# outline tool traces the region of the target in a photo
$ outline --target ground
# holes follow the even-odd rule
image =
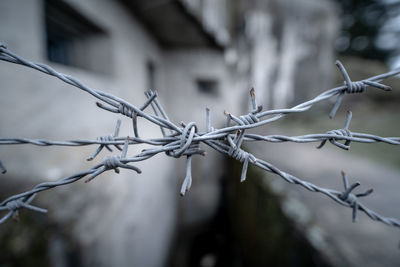
[[[359,200],[373,210],[385,216],[390,217],[400,218],[400,211],[398,207],[400,200],[398,189],[400,185],[400,167],[399,147],[386,144],[352,144],[349,152],[333,146],[328,142],[323,149],[319,150],[315,148],[319,143],[301,144],[288,143],[280,144],[267,144],[262,146],[256,143],[249,144],[249,148],[255,155],[272,163],[281,169],[316,185],[339,190],[343,189],[341,170],[347,172],[350,183],[358,181],[362,184],[357,190],[363,192],[370,188],[374,189],[374,194]],[[283,202],[282,207],[302,227],[306,226],[305,233],[318,249],[329,257],[336,266],[399,266],[400,261],[399,250],[399,229],[373,221],[361,213],[357,222],[352,224],[351,215],[351,209],[343,207],[321,194],[310,192],[300,186],[288,184],[276,175],[268,174],[265,178],[267,183],[285,198],[290,199]],[[370,133],[385,136],[400,136],[400,130],[396,108],[392,103],[368,103],[363,105],[359,103],[352,105],[353,111],[353,119],[349,130]],[[342,111],[332,121],[328,117],[328,113],[322,110],[311,115],[293,115],[294,118],[264,128],[256,131],[265,134],[273,134],[282,133],[292,135],[311,133],[323,133],[329,130],[343,128],[345,115]]]

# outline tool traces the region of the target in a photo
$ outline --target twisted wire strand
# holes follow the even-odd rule
[[[325,140],[334,139],[338,141],[348,141],[362,143],[384,143],[392,145],[400,145],[400,137],[383,137],[371,134],[355,132],[350,132],[352,136],[341,135],[343,134],[336,134],[333,130],[326,133],[309,134],[298,136],[272,135],[244,134],[244,141],[250,142],[259,141],[263,141],[273,143],[293,142],[296,143],[307,143],[320,142]],[[73,146],[104,145],[123,145],[125,137],[120,137],[115,139],[115,141],[87,140],[83,139],[66,141],[55,141],[40,139],[16,138],[0,138],[0,145],[12,145],[29,144],[39,146]],[[138,144],[163,145],[179,139],[174,137],[151,139],[147,139],[137,138],[129,136],[129,144]],[[192,139],[197,142],[213,139],[212,137],[204,138],[199,136]],[[229,136],[231,137],[237,134],[225,135],[218,136],[220,140],[225,136]]]
[[[358,184],[348,187],[348,182],[345,178],[345,192],[320,187],[296,177],[279,169],[270,163],[257,158],[252,154],[241,149],[241,144],[246,141],[287,142],[307,143],[312,142],[324,142],[329,141],[340,148],[348,148],[351,142],[371,143],[382,142],[394,145],[400,144],[400,137],[382,137],[370,134],[351,132],[348,128],[351,119],[347,119],[343,129],[333,130],[323,134],[312,134],[291,137],[280,135],[273,135],[265,136],[245,133],[246,129],[253,128],[273,122],[289,114],[303,112],[311,108],[315,104],[338,94],[338,98],[331,112],[331,118],[335,115],[344,93],[362,93],[369,86],[388,91],[390,87],[380,84],[382,80],[399,74],[400,70],[396,70],[369,78],[361,81],[352,82],[340,61],[336,63],[345,80],[344,86],[337,87],[324,92],[312,99],[288,109],[281,109],[262,111],[262,107],[256,105],[254,88],[250,90],[252,111],[248,114],[237,117],[227,112],[227,126],[220,129],[214,129],[211,125],[210,110],[206,108],[206,132],[199,132],[195,123],[183,124],[179,126],[172,123],[156,97],[156,93],[152,91],[145,91],[146,102],[139,108],[114,95],[91,89],[73,77],[58,72],[49,66],[39,63],[34,63],[24,59],[13,53],[0,42],[0,60],[26,66],[55,77],[92,95],[103,102],[96,102],[97,106],[110,112],[118,113],[133,119],[134,137],[117,137],[118,133],[116,128],[114,135],[103,136],[93,140],[50,141],[38,139],[16,138],[0,138],[0,145],[29,144],[41,146],[74,146],[99,145],[98,151],[103,147],[125,145],[120,156],[116,155],[107,156],[99,163],[89,169],[53,182],[46,182],[38,184],[30,190],[10,197],[0,202],[0,211],[9,211],[0,220],[1,224],[16,214],[20,208],[24,208],[39,212],[46,212],[46,210],[30,204],[40,192],[79,181],[84,177],[88,177],[87,181],[94,179],[102,173],[113,170],[119,174],[119,167],[140,172],[140,168],[127,164],[149,159],[160,153],[165,153],[169,156],[176,157],[187,156],[186,176],[182,184],[181,191],[182,196],[190,188],[192,183],[191,164],[193,155],[204,155],[204,151],[200,149],[200,143],[206,144],[220,153],[227,155],[243,163],[241,178],[244,182],[248,164],[252,164],[266,171],[274,173],[289,183],[298,185],[310,191],[324,194],[339,204],[353,209],[353,220],[355,220],[358,210],[362,211],[373,220],[379,221],[391,226],[400,227],[400,220],[393,218],[388,218],[380,215],[358,202],[357,198],[370,194],[373,190],[360,194],[350,193]],[[139,138],[136,121],[136,116],[140,116],[161,127],[163,138],[145,139]],[[133,156],[127,157],[128,145],[148,144],[153,146]],[[147,105],[152,107],[154,115],[144,112]],[[345,140],[344,145],[337,142]],[[230,126],[232,120],[236,125]]]
[[[339,141],[343,140],[348,141],[362,143],[386,143],[392,145],[400,145],[400,137],[382,137],[370,134],[361,133],[355,132],[348,132],[352,135],[350,136],[339,134],[335,131],[330,131],[327,133],[314,134],[310,134],[299,136],[295,136],[273,135],[263,136],[255,134],[246,134],[244,141],[264,141],[274,143],[290,142],[299,143],[308,143],[315,142],[328,141],[332,139]]]
[[[94,140],[84,139],[64,141],[55,141],[40,139],[16,138],[0,138],[0,145],[11,145],[26,144],[30,144],[38,146],[85,146],[98,144],[99,145],[123,145],[126,137],[118,137],[111,140],[98,139]],[[173,140],[177,139],[172,137],[167,138],[147,139],[138,138],[134,137],[129,137],[129,144],[138,144],[161,145],[165,144]]]

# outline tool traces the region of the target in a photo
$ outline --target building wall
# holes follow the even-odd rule
[[[217,36],[226,36],[226,38],[218,38],[218,40],[230,40],[222,43],[229,47],[226,51],[228,62],[234,68],[236,73],[246,74],[247,87],[254,87],[258,93],[259,99],[263,104],[264,108],[285,108],[307,100],[323,89],[329,88],[332,84],[331,74],[334,68],[334,52],[333,43],[338,28],[337,9],[333,0],[301,0],[297,1],[285,0],[256,0],[252,1],[242,0],[223,1],[201,0],[181,0],[202,22],[205,28]]]
[[[95,61],[89,64],[94,72],[49,62],[46,55],[46,39],[43,1],[4,0],[0,2],[0,41],[6,43],[11,50],[28,59],[49,64],[61,72],[72,75],[91,87],[117,95],[138,106],[145,101],[143,92],[151,86],[158,91],[160,101],[174,123],[196,121],[199,131],[205,131],[205,107],[211,108],[212,127],[222,127],[226,119],[224,109],[236,115],[245,114],[249,106],[249,89],[255,86],[258,103],[267,108],[275,106],[282,107],[289,104],[288,96],[296,101],[308,96],[305,92],[329,83],[330,68],[325,66],[331,55],[330,42],[335,30],[335,23],[324,17],[329,15],[328,1],[321,1],[303,0],[298,6],[287,1],[223,1],[219,2],[190,0],[183,1],[208,31],[214,34],[220,44],[230,44],[226,51],[207,48],[164,50],[134,15],[112,0],[65,1],[105,31],[105,39],[92,38],[77,50],[77,55],[81,60],[89,53],[95,55]],[[224,171],[220,163],[221,155],[205,146],[207,157],[195,156],[193,167],[193,187],[182,199],[178,193],[185,174],[185,159],[174,159],[161,155],[135,165],[143,169],[141,176],[123,169],[119,175],[103,174],[87,185],[82,182],[41,194],[36,202],[50,208],[48,215],[40,215],[68,230],[78,242],[83,252],[82,262],[84,266],[162,266],[166,260],[178,221],[184,225],[200,223],[210,219],[216,211],[219,194],[218,181]],[[112,133],[118,116],[97,108],[93,97],[54,78],[20,66],[0,62],[0,85],[2,93],[0,100],[0,137],[20,137],[65,140],[84,138],[91,139]],[[85,162],[86,158],[94,151],[95,147],[72,148],[21,146],[1,146],[0,158],[9,170],[3,181],[18,181],[23,185],[8,194],[17,193],[43,181],[51,181],[91,167],[95,162]],[[148,138],[161,136],[159,129],[139,117],[140,135]],[[206,93],[199,91],[199,80],[216,82],[216,93]],[[129,119],[123,117],[121,135],[132,135],[132,127]],[[310,28],[314,25],[323,26],[319,31],[303,31],[304,25]],[[154,81],[149,81],[149,62],[154,68]],[[137,153],[147,146],[131,147],[128,153]],[[297,16],[293,16],[293,7],[298,7]],[[108,153],[103,150],[96,162]],[[276,88],[283,94],[277,97]],[[70,230],[66,225],[73,225]]]
[[[268,1],[256,1],[253,6],[248,7],[245,19],[246,28],[245,33],[252,46],[250,50],[251,64],[251,80],[256,88],[261,89],[263,101],[268,108],[284,108],[292,106],[310,99],[323,89],[329,88],[332,84],[331,74],[334,68],[334,55],[333,42],[336,35],[338,25],[334,3],[330,1],[300,0],[295,2],[270,0]]]
[[[162,156],[137,164],[144,172],[140,175],[123,169],[119,175],[103,174],[87,185],[82,182],[41,194],[35,202],[49,208],[49,215],[38,215],[60,224],[61,229],[72,224],[71,233],[80,245],[84,254],[82,261],[85,266],[161,266],[166,258],[175,223],[177,184],[170,159]],[[117,95],[139,106],[145,101],[144,92],[148,85],[147,62],[151,59],[157,66],[162,59],[162,52],[153,38],[134,17],[120,6],[109,0],[94,1],[66,1],[88,18],[106,30],[109,35],[109,48],[105,50],[113,55],[104,57],[102,64],[108,64],[111,69],[110,74],[105,75],[48,62],[45,50],[44,10],[42,1],[9,1],[0,2],[0,39],[13,51],[30,60],[49,64],[61,72],[72,75],[91,87]],[[97,108],[93,97],[56,79],[21,66],[0,62],[0,83],[2,95],[0,102],[1,137],[19,137],[64,140],[83,138],[91,139],[112,133],[118,116]],[[102,152],[94,162],[85,162],[87,158],[97,147],[66,148],[23,146],[1,146],[0,157],[9,171],[2,179],[3,183],[10,179],[20,181],[23,186],[8,194],[14,194],[31,187],[36,183],[55,180],[89,168],[102,159],[106,152]],[[139,120],[141,135],[148,137],[158,134],[159,130]],[[126,117],[122,122],[121,135],[132,134],[132,126]],[[163,69],[159,68],[155,84],[163,84]],[[127,155],[139,152],[142,147],[129,150]],[[22,219],[30,211],[22,211]]]

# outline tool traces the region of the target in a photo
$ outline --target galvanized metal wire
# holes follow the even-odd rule
[[[351,193],[360,183],[349,184],[346,176],[343,172],[344,192],[321,187],[303,180],[281,170],[272,164],[256,157],[251,153],[240,148],[244,142],[262,141],[275,143],[286,142],[306,143],[313,142],[320,142],[318,148],[322,148],[327,141],[340,148],[348,150],[351,142],[368,143],[382,142],[393,145],[400,145],[400,137],[382,137],[370,134],[353,132],[349,131],[349,126],[352,114],[348,112],[344,128],[330,131],[325,133],[296,136],[271,135],[265,136],[249,133],[245,130],[268,124],[292,113],[300,113],[308,110],[315,104],[336,96],[337,100],[330,113],[330,117],[334,117],[345,94],[363,93],[369,86],[389,92],[391,88],[380,83],[382,80],[399,74],[400,70],[396,70],[362,80],[353,82],[341,63],[337,60],[336,64],[341,72],[345,81],[343,85],[324,92],[312,99],[288,109],[262,110],[262,106],[257,106],[254,88],[250,92],[252,108],[248,114],[238,116],[225,112],[227,119],[226,126],[220,129],[212,127],[210,109],[206,108],[205,131],[199,131],[198,125],[194,122],[175,124],[169,119],[166,112],[158,100],[156,92],[150,90],[145,92],[146,100],[142,106],[138,107],[114,95],[90,88],[78,80],[68,75],[58,72],[51,67],[44,64],[31,62],[8,50],[4,44],[0,43],[0,60],[28,67],[57,78],[90,94],[98,99],[97,106],[107,111],[123,115],[132,118],[133,136],[119,137],[120,120],[118,120],[114,133],[99,137],[95,140],[86,139],[63,141],[57,141],[23,138],[0,138],[0,145],[30,144],[40,146],[76,146],[99,145],[88,160],[92,160],[105,148],[112,151],[111,145],[121,151],[120,155],[107,156],[99,163],[88,170],[80,172],[53,182],[45,182],[37,185],[30,190],[10,197],[0,202],[0,211],[8,212],[0,219],[0,224],[17,214],[19,209],[24,208],[43,213],[48,211],[30,204],[39,192],[77,182],[86,176],[86,182],[91,181],[104,172],[113,170],[119,174],[120,167],[141,173],[140,169],[132,164],[136,162],[146,160],[160,153],[164,153],[168,156],[177,158],[185,156],[187,160],[186,165],[186,175],[182,183],[181,192],[182,197],[189,190],[192,184],[192,173],[191,169],[192,157],[196,155],[206,155],[201,145],[206,145],[243,163],[241,181],[245,181],[249,163],[269,172],[275,173],[289,183],[298,185],[310,191],[323,194],[341,205],[352,209],[354,222],[357,218],[357,211],[362,211],[373,220],[382,222],[388,225],[400,227],[400,220],[382,216],[363,205],[357,199],[372,194],[372,189],[362,193]],[[137,117],[142,117],[160,127],[162,137],[149,139],[139,137]],[[127,156],[129,145],[147,144],[152,146],[133,156]],[[0,171],[5,174],[6,170],[0,160]],[[152,108],[154,114],[145,111],[148,107]]]

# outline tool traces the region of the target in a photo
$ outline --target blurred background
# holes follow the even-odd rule
[[[353,81],[383,73],[400,65],[400,1],[394,0],[120,0],[63,0],[1,0],[0,5],[0,39],[10,50],[27,59],[47,64],[82,81],[90,87],[117,95],[139,107],[145,100],[144,90],[154,89],[172,121],[196,122],[200,129],[205,128],[205,108],[210,107],[213,128],[223,127],[225,120],[224,109],[236,115],[249,113],[249,88],[255,87],[258,102],[266,109],[292,107],[344,82],[334,63],[337,58],[343,62]],[[246,182],[239,183],[241,165],[206,147],[207,157],[194,157],[192,189],[183,198],[178,195],[185,173],[185,161],[160,155],[136,165],[144,172],[140,175],[123,169],[119,175],[107,172],[88,184],[81,182],[44,192],[35,199],[35,204],[48,208],[50,212],[45,215],[22,210],[18,221],[10,220],[0,226],[0,266],[203,266],[400,266],[398,229],[374,222],[361,213],[356,223],[351,223],[351,211],[323,196],[284,182],[280,177],[250,167]],[[19,137],[55,140],[92,139],[112,133],[118,116],[97,108],[93,97],[54,78],[20,66],[0,61],[0,138]],[[321,150],[315,149],[316,144],[263,144],[247,143],[246,148],[259,157],[296,176],[321,186],[342,190],[340,170],[346,171],[351,181],[361,181],[361,190],[374,188],[374,193],[361,201],[382,215],[399,218],[400,157],[397,148],[386,144],[352,144],[349,152],[327,145]],[[317,105],[307,112],[293,115],[253,131],[262,135],[321,133],[343,127],[347,109],[354,112],[350,130],[386,136],[399,136],[398,108],[400,83],[397,77],[384,82],[395,89],[389,93],[369,88],[363,95],[346,95],[336,117],[330,121],[328,115],[335,99]],[[29,189],[39,182],[53,181],[91,167],[96,163],[85,161],[96,147],[39,147],[23,146],[1,146],[0,159],[9,171],[0,177],[0,199]],[[147,138],[160,136],[158,128],[139,118],[139,133]],[[131,121],[123,117],[121,135],[132,135]],[[127,153],[136,154],[146,146],[131,147]],[[97,162],[109,152],[103,151]]]

